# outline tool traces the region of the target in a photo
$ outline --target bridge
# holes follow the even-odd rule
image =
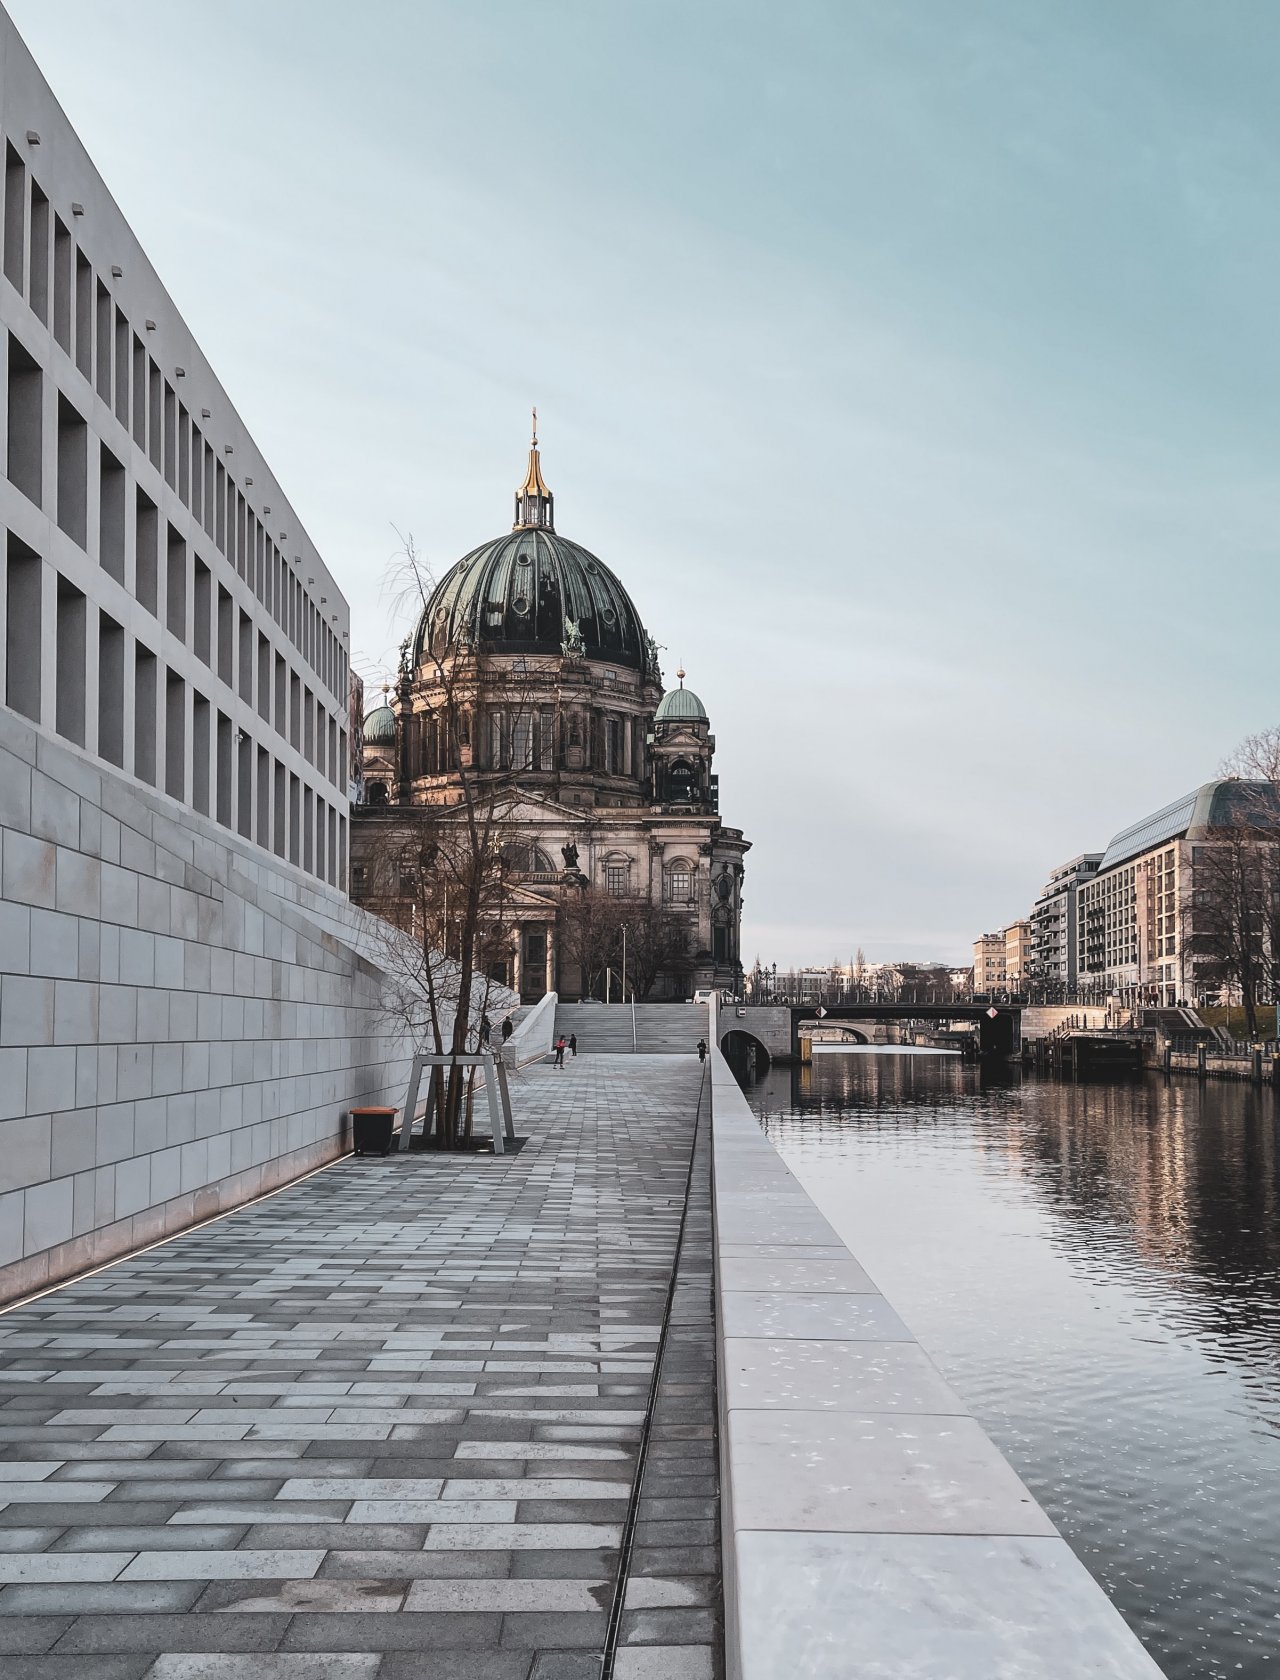
[[[940,1025],[977,1022],[979,1055],[1009,1057],[1017,1053],[1021,1042],[1021,1007],[1017,1005],[991,1005],[985,1002],[937,1003],[905,1002],[879,1002],[832,1005],[722,1005],[718,1013],[719,1046],[726,1054],[755,1047],[769,1061],[799,1059],[801,1026],[821,1021],[823,1025],[898,1023],[935,1023]]]

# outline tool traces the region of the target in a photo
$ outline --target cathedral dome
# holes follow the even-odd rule
[[[516,492],[516,522],[512,531],[469,552],[446,573],[434,590],[418,622],[412,645],[413,667],[462,646],[488,652],[559,658],[567,650],[587,659],[605,661],[648,673],[653,658],[642,622],[622,583],[604,563],[584,548],[554,532],[553,499],[542,478],[535,430],[526,479]]]
[[[547,529],[519,529],[474,549],[446,573],[434,591],[420,619],[412,648],[415,668],[431,653],[439,655],[456,646],[470,646],[492,652],[560,657],[574,626],[582,639],[582,657],[646,669],[646,638],[639,615],[619,579],[589,551]]]
[[[365,744],[372,746],[394,745],[396,736],[395,718],[392,708],[384,702],[365,716],[362,732],[362,738]]]
[[[683,686],[684,671],[679,671],[680,687],[664,694],[655,714],[655,723],[694,722],[708,722],[708,717],[700,698],[692,691]]]

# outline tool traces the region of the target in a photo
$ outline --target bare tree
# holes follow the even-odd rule
[[[665,974],[685,979],[690,971],[689,936],[690,925],[687,919],[669,905],[652,902],[647,895],[638,894],[619,901],[621,926],[626,930],[626,977],[636,998],[642,1001],[648,998],[659,978]]]
[[[510,910],[516,875],[509,860],[520,837],[518,779],[532,752],[535,683],[527,661],[486,659],[470,647],[442,642],[427,627],[418,647],[403,643],[397,693],[397,798],[383,819],[362,824],[363,901],[410,937],[413,955],[401,944],[399,961],[389,952],[402,997],[391,1006],[435,1053],[458,1055],[468,1050],[496,973],[510,952]],[[409,536],[389,576],[396,607],[423,622],[436,582]],[[463,1070],[452,1067],[444,1095],[441,1136],[447,1146],[461,1136]]]
[[[1210,837],[1194,846],[1190,947],[1202,978],[1240,996],[1249,1037],[1257,1034],[1257,1005],[1272,973],[1272,931],[1266,911],[1275,867],[1275,846],[1262,840],[1257,829],[1240,820],[1215,827]]]
[[[577,966],[580,978],[580,992],[583,997],[595,996],[605,990],[605,969],[619,964],[623,923],[622,900],[600,888],[586,886],[562,904],[560,927],[561,954]]]
[[[1221,766],[1220,773],[1231,781],[1217,797],[1214,825],[1204,841],[1193,845],[1190,921],[1190,946],[1203,978],[1240,997],[1249,1036],[1257,1036],[1257,1003],[1280,1000],[1280,726],[1272,726],[1246,737]]]

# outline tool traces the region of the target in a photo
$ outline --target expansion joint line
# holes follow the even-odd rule
[[[618,1567],[602,1653],[599,1680],[612,1680],[623,1609],[628,1581],[654,1415],[656,1408],[687,1222],[707,1078],[708,1063],[703,1062],[682,1211],[644,1418],[638,1447],[636,1468],[620,1542]]]

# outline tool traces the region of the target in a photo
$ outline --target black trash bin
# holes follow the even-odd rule
[[[353,1146],[355,1155],[378,1154],[385,1156],[389,1153],[392,1145],[394,1123],[398,1110],[393,1107],[361,1107],[351,1109],[353,1128]]]

